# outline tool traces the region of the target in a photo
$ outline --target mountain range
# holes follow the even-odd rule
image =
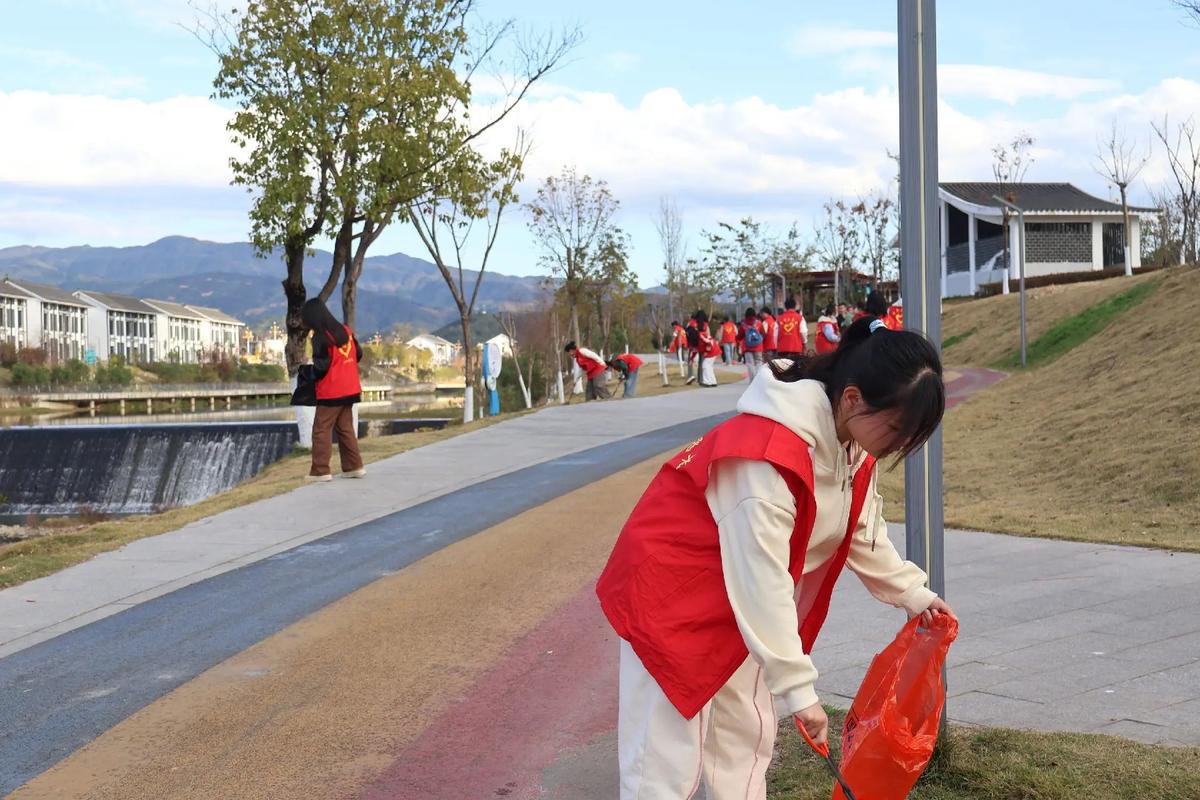
[[[0,275],[49,284],[68,290],[89,289],[219,308],[257,328],[283,318],[285,307],[281,282],[285,276],[281,251],[258,259],[250,242],[219,243],[172,235],[144,246],[118,247],[75,246],[62,248],[19,246],[0,249]],[[367,257],[359,284],[356,328],[363,332],[385,331],[401,323],[422,331],[430,331],[459,318],[450,292],[434,263],[400,253]],[[483,279],[477,304],[477,311],[515,310],[533,305],[542,295],[542,277],[520,277],[488,272]],[[319,249],[306,260],[306,276],[310,297],[321,285],[332,261],[331,253]],[[336,295],[330,304],[336,314],[341,304]],[[472,282],[475,273],[467,272],[464,280]]]

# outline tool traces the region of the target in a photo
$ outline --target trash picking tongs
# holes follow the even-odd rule
[[[801,722],[797,719],[795,723],[798,730],[806,742],[816,753],[822,757],[833,776],[842,789],[848,800],[856,800],[855,796],[844,779],[838,767],[832,759],[829,749],[828,744],[818,745],[813,738],[809,735]]]

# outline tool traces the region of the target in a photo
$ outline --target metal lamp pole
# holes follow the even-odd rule
[[[937,167],[938,163],[935,0],[898,0],[898,39],[901,203],[900,208],[901,280],[905,327],[922,333],[937,347],[941,340],[941,289]],[[925,569],[932,591],[944,597],[943,465],[942,430],[940,426],[925,445],[905,460],[906,553],[909,560]]]
[[[1023,213],[1023,209],[1013,203],[993,194],[992,198],[1006,207],[1016,212],[1018,216],[1019,232],[1018,245],[1019,279],[1020,331],[1020,359],[1022,368],[1026,368],[1027,362],[1026,305],[1025,278],[1025,229]],[[1007,274],[1004,279],[1007,283]]]

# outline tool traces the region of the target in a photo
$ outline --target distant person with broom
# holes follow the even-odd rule
[[[324,482],[332,480],[330,464],[333,432],[337,432],[340,462],[344,477],[363,478],[366,472],[359,449],[353,416],[353,405],[361,401],[361,386],[357,363],[362,359],[362,350],[351,329],[335,318],[321,299],[315,298],[306,302],[301,311],[302,322],[311,335],[312,359],[312,376],[315,380],[315,414],[312,443],[312,462],[307,481]]]

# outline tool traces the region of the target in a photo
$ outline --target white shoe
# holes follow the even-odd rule
[[[689,376],[685,381],[685,385],[689,385],[694,382],[695,382],[696,378],[693,376]]]
[[[323,475],[308,475],[304,478],[306,482],[328,482],[332,480],[332,475],[328,474]]]
[[[361,478],[365,477],[366,473],[365,467],[356,470],[344,472],[342,477],[349,478]]]

